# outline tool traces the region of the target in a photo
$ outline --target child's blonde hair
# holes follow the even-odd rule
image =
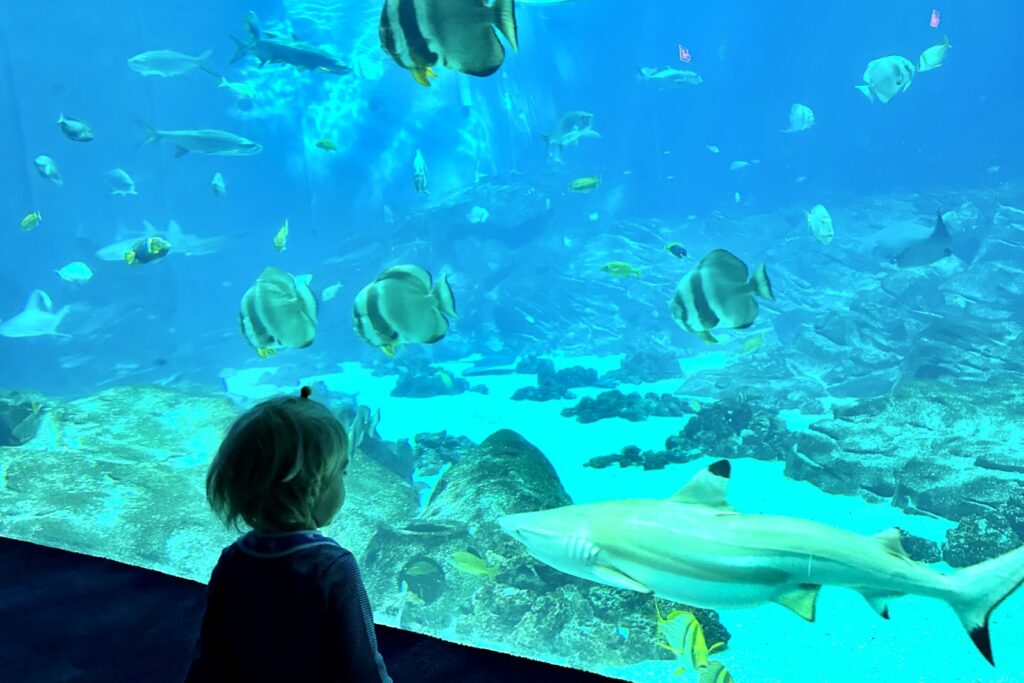
[[[278,397],[259,403],[237,419],[228,432],[211,464],[206,483],[207,497],[212,508],[228,527],[239,528],[239,518],[253,528],[276,528],[290,525],[313,530],[317,525],[313,518],[314,507],[329,477],[338,476],[342,466],[346,464],[348,439],[342,426],[326,407],[308,399],[309,391],[304,386],[301,397]]]

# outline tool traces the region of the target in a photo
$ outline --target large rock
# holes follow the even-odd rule
[[[44,407],[41,397],[18,392],[6,392],[0,396],[0,446],[19,446],[28,442],[36,435],[41,421]]]

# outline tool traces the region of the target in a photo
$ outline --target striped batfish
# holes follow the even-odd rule
[[[717,343],[717,339],[710,332],[717,327],[743,329],[752,326],[760,310],[754,296],[769,300],[774,298],[765,265],[759,265],[751,278],[746,264],[733,254],[723,249],[717,249],[707,254],[694,269],[686,274],[678,284],[671,302],[672,316],[682,328],[695,334],[708,343]]]
[[[353,307],[353,325],[356,332],[365,342],[392,356],[401,344],[422,343],[433,344],[443,339],[449,329],[449,318],[456,318],[454,297],[446,276],[434,283],[431,274],[415,265],[399,265],[387,269],[357,294]]]
[[[318,321],[318,303],[309,285],[311,275],[297,277],[277,268],[268,267],[260,275],[255,284],[246,291],[242,298],[239,317],[242,334],[262,358],[273,355],[277,348],[302,348],[310,346],[315,338]]]
[[[495,73],[504,61],[505,51],[496,33],[495,28],[505,36],[514,51],[518,49],[514,0],[494,0],[492,5],[483,0],[385,0],[379,26],[379,35],[382,48],[401,66],[410,71],[417,83],[429,87],[431,77],[437,77],[431,68],[439,64],[473,76],[485,77]]]

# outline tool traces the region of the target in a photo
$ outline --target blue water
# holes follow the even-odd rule
[[[765,213],[808,203],[847,202],[873,194],[932,192],[993,181],[985,169],[997,164],[1006,178],[1019,171],[1023,138],[1016,133],[1023,94],[1015,59],[1015,28],[1024,10],[1009,2],[945,6],[939,31],[927,26],[931,6],[925,3],[779,4],[614,3],[597,1],[519,8],[521,51],[490,79],[466,79],[474,101],[468,110],[460,105],[456,73],[446,71],[431,91],[419,87],[376,47],[377,3],[345,3],[344,11],[309,13],[301,2],[238,4],[108,2],[99,7],[59,1],[42,10],[28,5],[3,9],[0,154],[6,186],[0,206],[9,228],[0,232],[0,318],[18,310],[33,287],[49,291],[57,304],[76,307],[67,323],[72,342],[1,340],[5,356],[24,359],[2,367],[2,383],[63,390],[75,385],[54,362],[55,354],[95,356],[100,377],[112,361],[143,365],[164,358],[192,373],[235,363],[247,348],[233,331],[235,303],[259,270],[272,262],[294,272],[312,272],[321,287],[339,280],[353,293],[392,258],[392,251],[413,238],[426,242],[408,254],[432,271],[450,267],[463,311],[462,336],[487,322],[479,285],[483,275],[470,227],[400,219],[426,202],[412,191],[411,158],[418,147],[427,157],[434,197],[471,185],[478,171],[503,181],[516,174],[553,200],[545,217],[517,227],[514,246],[494,256],[517,266],[510,278],[540,278],[576,256],[545,251],[571,226],[582,249],[612,223],[587,224],[586,215],[605,208],[597,198],[568,195],[564,185],[574,176],[600,174],[618,217],[654,218],[670,224],[689,215]],[[155,268],[131,270],[104,263],[86,289],[57,281],[51,270],[115,240],[119,228],[139,232],[145,219],[162,229],[173,218],[191,235],[247,234],[234,248],[215,256],[171,259]],[[247,9],[258,12],[266,28],[285,22],[305,40],[326,45],[365,66],[371,78],[296,73],[287,65],[258,71],[250,58],[228,66]],[[944,67],[916,78],[911,89],[887,105],[871,105],[854,89],[868,60],[890,54],[915,56],[949,32],[954,48]],[[124,64],[131,55],[161,47],[194,54],[213,48],[212,68],[237,82],[252,77],[264,94],[248,112],[204,72],[168,79],[140,76]],[[174,130],[194,125],[232,130],[265,145],[258,157],[173,157],[166,145],[137,147],[143,136],[136,119]],[[537,137],[570,108],[591,111],[603,138],[566,151],[567,166],[553,167]],[[678,65],[679,43],[687,45],[705,82],[699,87],[660,91],[634,78],[639,66]],[[315,355],[325,358],[357,358],[370,353],[348,331],[344,305],[326,313]],[[141,195],[130,198],[108,196],[101,173],[117,165],[134,174]],[[67,141],[54,123],[61,112],[89,121],[98,137],[88,145]],[[805,134],[779,135],[793,101],[811,105],[819,123]],[[43,152],[56,158],[67,184],[58,188],[35,174],[30,160]],[[266,245],[285,217],[293,226],[289,250],[275,261]],[[383,241],[376,253],[340,268],[323,264],[324,255],[342,256]],[[15,223],[31,210],[42,210],[45,223],[34,233],[20,234]],[[217,200],[208,188],[214,171],[225,174],[230,194]],[[727,166],[732,159],[762,159],[762,166],[733,174]],[[337,140],[343,148],[331,156],[312,146],[323,135]],[[493,210],[486,235],[501,242],[501,214]],[[340,116],[307,113],[334,101]],[[384,223],[384,205],[399,219],[397,228]],[[532,305],[526,300],[498,302],[502,308]],[[587,324],[577,320],[551,320],[554,326]],[[711,156],[704,146],[717,144],[724,152]],[[763,234],[766,245],[783,236]]]
[[[936,209],[955,209],[962,193],[992,191],[1024,174],[1024,93],[1019,46],[1024,5],[1007,0],[945,2],[939,29],[929,27],[932,2],[694,2],[589,0],[518,8],[519,48],[492,77],[477,80],[442,68],[432,88],[421,88],[380,49],[376,37],[381,2],[83,2],[5,3],[0,20],[0,321],[18,313],[34,288],[72,309],[56,336],[0,339],[0,388],[37,390],[56,397],[84,396],[107,384],[160,382],[222,390],[222,373],[261,365],[238,330],[238,300],[265,266],[313,276],[314,292],[340,282],[338,298],[322,303],[316,343],[307,350],[282,352],[275,364],[298,376],[328,372],[344,361],[384,366],[391,362],[352,333],[351,304],[355,293],[388,265],[410,262],[451,278],[461,315],[446,339],[435,346],[402,349],[406,357],[448,361],[476,354],[503,362],[521,353],[613,355],[652,341],[687,360],[709,350],[673,323],[666,304],[679,277],[705,252],[721,246],[779,273],[776,305],[765,306],[756,331],[786,347],[833,306],[845,310],[856,295],[834,283],[830,263],[873,279],[890,266],[865,244],[888,218],[879,198],[916,207],[908,218],[930,227]],[[229,65],[247,11],[257,12],[264,27],[329,47],[355,68],[355,74],[299,73],[288,65],[259,68],[251,56]],[[174,220],[191,236],[238,236],[227,249],[207,256],[172,255],[139,268],[95,258],[99,248]],[[953,46],[942,68],[916,75],[911,87],[888,104],[872,103],[855,90],[869,61],[892,54],[916,59],[947,34]],[[167,143],[146,145],[138,120],[162,129],[213,128],[232,131],[264,145],[255,157],[175,156]],[[239,101],[202,70],[174,78],[143,77],[125,63],[133,54],[164,48],[195,55],[212,48],[211,69],[232,81],[252,83],[259,95]],[[586,110],[602,137],[564,150],[564,165],[551,160],[540,138],[569,110]],[[693,69],[705,79],[701,86],[660,89],[636,77],[644,66]],[[822,202],[837,216],[835,249],[825,249],[808,236],[802,213]],[[138,197],[111,197],[102,173],[117,166],[126,169],[137,182]],[[83,119],[95,130],[96,140],[82,144],[65,139],[55,121],[61,113]],[[617,259],[644,266],[650,277],[636,282],[610,281],[599,266]],[[53,271],[76,259],[87,262],[96,274],[85,286],[62,281]],[[798,101],[814,109],[816,126],[786,136],[790,106]],[[55,158],[65,181],[59,187],[36,174],[31,161],[40,153]],[[411,164],[418,148],[428,161],[430,196],[415,193]],[[580,176],[601,176],[602,186],[591,194],[572,193],[567,184]],[[669,238],[687,244],[691,259],[680,264],[662,251]],[[271,239],[287,218],[291,229],[287,251],[275,254]],[[38,229],[22,232],[17,223],[32,210],[44,216]],[[465,215],[474,204],[489,209],[490,220],[474,226]],[[209,183],[217,171],[227,179],[227,196],[215,197]],[[753,167],[730,172],[731,161],[757,159]],[[339,145],[333,154],[315,147],[323,137]],[[692,63],[680,63],[678,45],[689,48]]]

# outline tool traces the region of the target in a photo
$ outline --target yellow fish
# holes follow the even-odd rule
[[[436,375],[440,380],[447,390],[450,391],[453,389],[454,385],[452,377],[449,373],[443,370],[439,370]]]
[[[708,665],[708,655],[713,652],[724,647],[724,643],[717,643],[708,649],[703,628],[693,613],[688,611],[678,610],[673,611],[666,617],[662,617],[657,601],[655,601],[657,617],[657,632],[666,642],[657,644],[674,653],[677,657],[684,658],[689,657],[693,667],[697,669],[705,669]]]
[[[741,347],[740,352],[743,354],[749,354],[758,350],[764,344],[764,337],[760,334],[745,341]]]
[[[581,177],[574,180],[570,183],[569,188],[570,190],[578,192],[586,192],[591,191],[599,187],[601,180],[599,176],[591,176],[587,177]]]
[[[488,565],[486,561],[472,553],[464,551],[456,551],[451,554],[451,559],[456,568],[465,573],[479,577],[486,577],[494,579],[499,571],[499,567],[495,565]]]
[[[264,347],[257,349],[257,354],[261,359],[265,359],[277,354],[276,353],[276,350],[272,348],[268,347]]]
[[[699,683],[735,683],[734,679],[723,664],[717,661],[712,661],[704,671],[700,675]]]
[[[289,233],[289,223],[286,218],[283,224],[274,237],[273,242],[275,250],[279,253],[285,251],[287,247],[287,241]]]
[[[640,270],[625,262],[618,261],[614,261],[605,264],[601,269],[604,272],[612,275],[616,277],[635,277],[639,278],[642,275]]]
[[[21,220],[20,225],[21,230],[26,231],[32,231],[40,224],[42,220],[41,214],[38,210],[28,214]]]
[[[329,152],[335,152],[338,148],[336,143],[332,140],[325,138],[318,141],[315,146],[320,149]]]

